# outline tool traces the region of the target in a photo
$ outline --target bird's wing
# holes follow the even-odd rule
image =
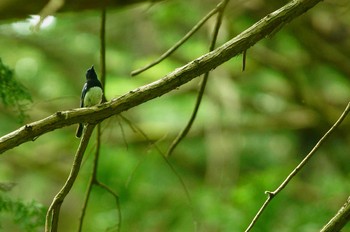
[[[84,100],[87,90],[87,83],[85,83],[83,87],[81,96],[80,107],[84,107]]]

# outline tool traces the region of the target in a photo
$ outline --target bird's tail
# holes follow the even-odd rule
[[[79,138],[82,136],[83,128],[83,124],[80,123],[77,129],[76,133],[76,137]]]

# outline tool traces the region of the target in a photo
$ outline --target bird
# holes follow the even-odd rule
[[[86,75],[86,82],[83,87],[81,95],[80,106],[81,108],[85,107],[89,107],[97,105],[101,103],[103,98],[103,88],[101,83],[98,79],[97,75],[94,69],[93,65],[91,68],[87,70]],[[83,129],[84,127],[83,123],[79,123],[79,125],[76,132],[76,137],[79,138],[82,136]]]

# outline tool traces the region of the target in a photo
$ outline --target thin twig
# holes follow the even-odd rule
[[[244,52],[243,50],[242,64],[242,72],[245,71],[246,63],[246,58],[247,50],[245,50]]]
[[[79,219],[78,230],[76,231],[81,232],[82,230],[83,224],[87,208],[88,202],[90,198],[90,195],[92,190],[93,184],[93,179],[92,181],[93,176],[91,175],[86,192],[84,199],[83,204],[81,211],[81,214]]]
[[[203,96],[206,86],[207,81],[209,76],[209,72],[208,72],[206,73],[205,73],[202,81],[201,84],[199,92],[197,96],[196,103],[190,119],[187,124],[185,128],[183,129],[172,143],[169,148],[167,152],[166,157],[170,157],[176,147],[188,133],[192,126],[198,112]],[[222,16],[223,18],[224,11],[229,0],[224,0],[217,6],[220,6],[219,11],[214,29],[213,34],[213,38],[212,38],[210,46],[209,51],[213,51],[214,50],[218,34],[222,21]]]
[[[86,192],[81,212],[81,216],[80,216],[78,228],[78,232],[81,232],[82,230],[84,220],[86,211],[93,185],[96,181],[96,176],[98,164],[98,159],[100,150],[101,138],[100,140],[101,131],[101,127],[99,123],[97,126],[97,132],[96,141],[97,139],[96,149],[94,155],[93,166],[92,171]]]
[[[121,212],[120,209],[120,205],[119,196],[109,187],[101,182],[97,180],[93,183],[96,185],[102,188],[111,194],[115,199],[118,210],[118,224],[116,232],[121,230],[122,218]]]
[[[169,167],[175,175],[179,181],[184,190],[190,206],[194,222],[195,231],[197,231],[197,227],[198,221],[190,194],[186,185],[182,178],[175,168],[166,156],[156,144],[152,142],[151,141],[148,136],[144,131],[131,121],[127,118],[121,114],[119,116],[129,125],[132,130],[142,135],[150,144],[154,146],[165,162]],[[130,177],[126,185],[128,185],[131,180],[131,178]],[[133,174],[135,172],[137,167],[133,170]]]
[[[81,232],[85,215],[87,208],[88,203],[92,189],[96,176],[98,159],[100,148],[100,140],[101,128],[99,123],[97,126],[97,136],[96,138],[97,142],[93,163],[93,168],[86,192],[83,204],[79,221],[78,230],[78,232]],[[101,18],[100,39],[100,57],[101,69],[100,82],[101,80],[102,87],[104,90],[105,82],[105,30],[106,14],[106,10],[107,9],[103,8],[101,14]]]
[[[257,221],[258,219],[271,201],[276,195],[284,189],[291,180],[304,166],[313,156],[315,153],[320,147],[330,136],[346,117],[350,110],[350,101],[342,114],[335,123],[322,137],[307,155],[296,167],[287,177],[275,191],[271,192],[272,191],[267,191],[265,192],[268,196],[266,200],[257,213],[246,230],[244,231],[246,232],[250,231]]]
[[[100,57],[101,69],[101,73],[100,80],[102,85],[103,91],[105,94],[106,77],[106,34],[106,29],[105,31],[106,25],[106,8],[102,8],[101,17],[100,39]],[[106,102],[107,101],[104,93],[103,95],[103,99],[102,102]]]
[[[131,76],[135,76],[145,71],[158,64],[169,56],[175,51],[183,44],[196,32],[203,26],[205,22],[209,19],[215,14],[222,8],[222,2],[221,2],[212,10],[194,26],[186,35],[168,50],[158,58],[158,59],[147,65],[142,68],[135,70],[131,72]]]
[[[120,121],[121,120],[118,120],[118,124],[121,132],[121,137],[122,135],[123,140],[126,150],[130,149],[129,148],[128,141],[127,142],[125,132],[123,126]]]
[[[78,232],[81,232],[86,211],[91,192],[94,185],[100,186],[106,190],[116,198],[117,205],[118,211],[118,220],[119,218],[118,227],[118,231],[120,230],[121,222],[121,214],[120,209],[119,198],[117,194],[112,191],[109,187],[103,184],[97,180],[97,174],[100,154],[101,140],[101,124],[97,124],[97,132],[96,141],[97,139],[96,149],[94,155],[93,166],[91,176],[89,181],[88,186],[83,205],[79,222]],[[102,86],[104,92],[106,80],[106,60],[105,56],[106,52],[105,51],[106,46],[105,43],[105,34],[106,14],[106,10],[104,7],[102,10],[101,19],[100,42],[101,40],[100,47],[100,53],[101,59],[100,57],[101,67],[101,76],[100,78]]]
[[[47,212],[45,224],[45,232],[57,232],[58,226],[59,215],[61,206],[65,198],[70,191],[78,175],[84,154],[90,138],[92,134],[95,124],[88,124],[85,128],[83,135],[83,137],[80,142],[78,149],[74,158],[73,164],[69,175],[64,185],[61,190],[57,193],[52,202]]]

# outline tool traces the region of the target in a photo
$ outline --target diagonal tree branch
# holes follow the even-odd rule
[[[240,34],[213,51],[202,56],[175,70],[159,80],[133,90],[120,97],[95,107],[69,110],[56,113],[46,118],[26,125],[0,138],[0,154],[25,142],[34,140],[39,136],[53,130],[81,122],[88,123],[96,123],[102,120],[127,110],[171,91],[188,82],[196,77],[213,69],[237,55],[248,49],[262,39],[274,33],[288,23],[316,5],[322,0],[294,0],[272,13],[268,15]]]
[[[45,232],[58,232],[58,225],[60,210],[62,204],[65,198],[70,191],[78,175],[81,165],[85,151],[87,147],[95,125],[96,124],[90,124],[85,127],[83,137],[76,153],[70,173],[64,185],[54,198],[47,212],[45,223]]]
[[[350,195],[345,203],[333,218],[324,226],[320,232],[336,232],[341,231],[346,224],[350,221]]]
[[[208,72],[204,74],[200,87],[197,97],[195,106],[191,116],[186,126],[185,127],[178,135],[172,143],[168,149],[166,156],[169,157],[177,146],[186,136],[190,130],[192,126],[198,112],[204,93],[209,76],[209,72]],[[230,0],[224,0],[218,5],[220,6],[216,21],[216,23],[213,31],[213,35],[209,49],[209,51],[210,51],[214,50],[216,43],[217,38],[222,21],[225,9],[229,1]]]
[[[220,11],[223,7],[223,1],[222,1],[194,26],[184,37],[175,44],[168,50],[153,62],[143,67],[138,69],[131,72],[131,76],[135,76],[149,69],[158,64],[164,60],[168,57],[174,52],[183,44],[203,26],[213,15]],[[214,49],[210,50],[211,51]]]
[[[282,191],[288,184],[299,172],[309,161],[315,154],[321,146],[339,126],[347,116],[350,111],[350,101],[341,115],[338,119],[333,125],[322,137],[305,157],[291,172],[280,185],[276,190],[272,192],[270,191],[265,191],[265,194],[267,194],[267,198],[254,217],[250,224],[245,231],[245,232],[249,232],[253,227],[257,221],[274,197]],[[344,217],[342,222],[343,223],[344,223]],[[349,213],[345,216],[349,216]],[[349,219],[350,218],[345,218],[345,219]]]

